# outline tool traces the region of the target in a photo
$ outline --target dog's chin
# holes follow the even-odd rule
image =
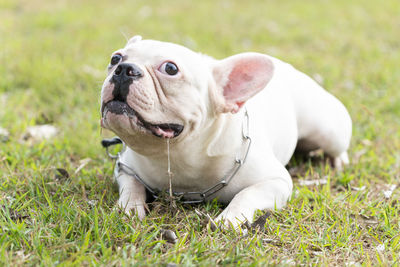
[[[125,135],[144,134],[153,135],[160,138],[166,138],[170,139],[178,137],[182,133],[184,126],[180,124],[172,123],[153,123],[146,121],[133,109],[125,102],[117,101],[111,101],[103,105],[102,110],[102,119],[101,121],[102,127],[107,128],[119,135]]]

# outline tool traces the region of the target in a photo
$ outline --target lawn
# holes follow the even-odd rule
[[[241,265],[246,266],[269,265],[327,265],[331,266],[358,265],[400,265],[400,191],[398,187],[400,179],[400,2],[396,0],[332,1],[315,0],[297,1],[262,0],[248,1],[209,0],[199,1],[171,0],[167,1],[43,0],[0,0],[0,128],[9,132],[0,134],[0,265],[16,266],[23,265],[105,265],[112,266],[175,265],[188,266]],[[99,95],[111,53],[125,44],[127,38],[138,33],[146,38],[175,42],[218,58],[246,51],[256,51],[280,58],[313,77],[346,105],[353,119],[353,137],[350,150],[351,164],[341,173],[334,172],[318,152],[310,159],[296,156],[288,167],[293,174],[294,188],[292,199],[284,210],[272,211],[260,227],[250,229],[247,234],[230,231],[212,231],[201,213],[207,213],[214,217],[224,208],[214,202],[195,206],[179,205],[171,210],[166,202],[152,204],[150,215],[143,221],[125,216],[114,209],[119,194],[112,179],[113,164],[100,145],[100,140],[113,134],[100,129]],[[54,137],[41,141],[27,135],[29,127],[44,124],[55,126],[58,131]],[[172,230],[178,238],[174,244],[165,239],[165,230]]]

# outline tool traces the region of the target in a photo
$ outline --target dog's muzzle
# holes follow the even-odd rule
[[[132,108],[125,102],[120,101],[116,100],[112,100],[103,105],[102,110],[102,117],[105,118],[108,112],[119,115],[126,115],[132,120],[139,126],[144,128],[150,131],[154,135],[158,137],[165,138],[174,138],[178,136],[183,132],[184,126],[179,124],[171,123],[154,124],[146,121]]]
[[[133,81],[139,79],[143,77],[143,73],[137,65],[133,64],[125,63],[121,63],[116,68],[110,82],[114,84],[114,89],[112,93],[114,97],[114,100],[125,102],[129,91],[129,87]]]

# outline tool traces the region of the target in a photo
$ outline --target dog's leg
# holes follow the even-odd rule
[[[253,220],[254,212],[257,210],[274,209],[278,209],[282,208],[290,197],[292,190],[292,183],[290,177],[289,179],[285,178],[270,178],[265,181],[250,186],[239,192],[221,214],[217,217],[216,221],[222,221],[227,228],[231,225],[236,228],[242,223],[247,220],[250,224]],[[284,176],[289,176],[288,174]]]
[[[146,213],[146,194],[145,187],[135,179],[128,175],[121,173],[116,179],[118,183],[119,187],[119,194],[120,196],[118,202],[118,207],[123,210],[126,214],[131,215],[136,214],[141,221],[145,217]]]
[[[308,151],[320,148],[329,156],[333,159],[333,164],[336,169],[341,170],[343,166],[349,163],[347,152],[350,142],[352,130],[352,122],[349,114],[343,104],[337,99],[309,78],[301,74],[303,78],[299,84],[297,90],[292,91],[295,106],[298,125],[298,129],[299,137],[297,149],[305,151]]]

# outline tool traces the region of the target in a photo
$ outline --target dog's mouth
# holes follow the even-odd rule
[[[171,123],[153,124],[144,120],[138,113],[125,102],[113,100],[108,102],[102,106],[102,117],[105,118],[108,112],[119,115],[125,115],[129,117],[131,121],[132,121],[137,125],[148,130],[154,135],[161,138],[174,138],[178,136],[183,132],[184,126],[179,124]]]

